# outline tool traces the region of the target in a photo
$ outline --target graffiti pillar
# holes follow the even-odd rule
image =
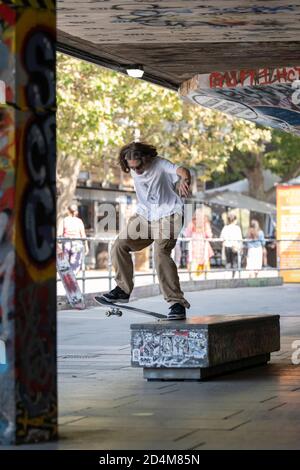
[[[0,443],[11,444],[44,441],[56,438],[57,432],[56,335],[55,204],[55,6],[54,0],[0,0]]]
[[[197,75],[180,86],[180,94],[183,99],[196,104],[230,114],[234,117],[246,119],[256,123],[300,135],[300,66],[288,67],[234,70],[223,72],[214,72],[209,74]]]

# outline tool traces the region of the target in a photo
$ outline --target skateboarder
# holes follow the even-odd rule
[[[168,316],[168,320],[180,320],[186,318],[186,308],[190,307],[181,290],[176,264],[171,257],[171,253],[176,244],[176,240],[182,227],[183,219],[183,198],[188,196],[191,180],[190,170],[174,164],[158,155],[155,147],[142,142],[134,142],[122,147],[119,156],[119,164],[123,172],[130,173],[133,179],[137,197],[137,206],[136,215],[130,219],[125,229],[120,232],[112,248],[111,256],[116,275],[115,279],[117,286],[112,291],[102,296],[107,300],[114,303],[128,302],[133,286],[133,265],[131,252],[139,251],[154,243],[155,266],[159,280],[160,287],[165,299],[170,305]],[[179,179],[178,194],[175,187]]]

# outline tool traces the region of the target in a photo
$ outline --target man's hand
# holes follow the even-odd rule
[[[181,197],[188,197],[190,190],[191,180],[191,176],[190,171],[186,168],[182,167],[178,167],[176,171],[177,175],[181,177],[178,190]]]
[[[181,197],[183,197],[187,198],[189,194],[190,188],[190,181],[185,179],[181,179],[178,190]]]

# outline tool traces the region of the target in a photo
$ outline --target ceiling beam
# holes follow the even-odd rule
[[[68,44],[57,41],[57,51],[58,51],[85,61],[93,63],[102,67],[110,69],[126,75],[127,75],[126,68],[126,64],[118,62],[110,58],[106,58],[101,56],[101,54],[97,55],[92,53]],[[153,84],[175,91],[178,91],[178,85],[171,81],[163,78],[158,75],[153,74],[146,71],[145,72],[142,79]]]

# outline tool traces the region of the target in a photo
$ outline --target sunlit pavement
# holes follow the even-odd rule
[[[58,315],[58,347],[60,440],[56,443],[18,447],[38,449],[180,449],[300,449],[300,365],[292,365],[292,353],[296,357],[293,341],[300,340],[300,285],[286,285],[274,287],[222,289],[188,293],[186,295],[192,306],[188,315],[237,314],[281,314],[281,351],[273,353],[270,365],[233,373],[204,382],[148,382],[143,379],[141,369],[130,368],[130,323],[153,320],[138,314],[124,313],[123,317],[105,317],[105,310],[100,307],[82,311],[61,311]],[[164,313],[167,307],[160,296],[136,301],[131,304]]]

